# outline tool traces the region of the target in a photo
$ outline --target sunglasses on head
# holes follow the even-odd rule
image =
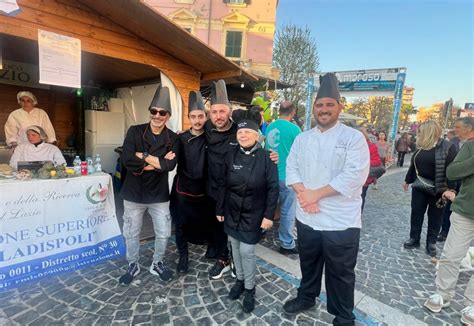
[[[150,109],[149,110],[150,114],[153,115],[159,114],[159,115],[164,117],[165,116],[168,114],[168,111],[164,110],[159,110],[152,108]]]

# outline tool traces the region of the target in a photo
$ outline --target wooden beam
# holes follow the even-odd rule
[[[225,79],[233,77],[237,77],[242,75],[242,70],[230,70],[226,71],[223,71],[211,73],[209,73],[202,75],[201,80],[202,81],[207,81],[214,80]]]

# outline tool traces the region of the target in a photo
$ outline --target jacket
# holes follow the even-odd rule
[[[370,157],[370,168],[375,167],[383,165],[382,164],[379,154],[378,147],[373,143],[369,141],[367,141],[369,149]],[[374,177],[369,175],[364,186],[365,187],[369,186],[371,184],[376,182],[377,178]]]
[[[159,135],[155,135],[152,133],[148,123],[130,127],[124,140],[122,157],[122,164],[127,168],[127,173],[122,187],[121,194],[125,200],[133,202],[145,204],[165,202],[169,201],[169,196],[168,173],[175,168],[177,160],[176,156],[172,161],[163,158],[169,151],[178,152],[178,136],[172,131],[165,127]],[[150,171],[142,171],[146,163],[135,156],[135,152],[146,152],[159,158],[161,169]]]
[[[451,210],[465,217],[474,219],[474,138],[473,140],[466,142],[461,148],[458,154],[452,163],[447,167],[447,177],[451,180],[458,180],[462,182],[460,190],[451,206]]]
[[[227,234],[247,244],[255,244],[260,240],[261,234],[261,223],[264,217],[268,219],[273,220],[279,196],[279,184],[277,164],[273,163],[269,156],[269,152],[261,148],[257,144],[257,149],[250,151],[252,153],[247,154],[239,147],[235,149],[227,155],[225,162],[225,171],[224,183],[220,185],[219,192],[219,196],[216,208],[216,215],[224,215],[224,229]]]
[[[408,138],[400,137],[396,143],[396,151],[399,152],[408,152],[409,147],[410,145],[410,140],[409,142]]]

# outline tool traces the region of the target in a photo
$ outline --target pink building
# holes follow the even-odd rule
[[[251,73],[277,79],[278,75],[277,70],[272,68],[272,51],[278,0],[145,0],[147,4],[155,9],[214,49],[228,58],[238,63]]]

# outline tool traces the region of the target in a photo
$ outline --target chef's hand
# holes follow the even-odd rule
[[[273,150],[270,150],[270,159],[276,164],[278,164],[279,160],[279,154]]]
[[[273,225],[273,221],[269,219],[265,218],[264,217],[261,224],[261,228],[264,230],[269,230]]]
[[[311,214],[315,214],[320,212],[320,208],[318,203],[313,203],[315,204],[310,204],[304,207],[303,210],[305,212]]]
[[[454,200],[456,196],[456,193],[452,191],[448,190],[446,191],[442,194],[442,198],[443,197],[451,201],[455,201]]]
[[[405,181],[402,186],[404,191],[406,191],[404,192],[408,191],[409,187],[409,183],[408,185]]]
[[[297,198],[300,205],[303,208],[309,205],[316,203],[318,203],[320,199],[318,195],[319,193],[317,189],[314,190],[305,188],[301,191],[297,192]]]
[[[218,215],[216,215],[216,217],[219,222],[223,222],[224,220],[224,216]]]
[[[17,142],[11,142],[10,145],[11,148],[14,148],[18,145]]]
[[[135,155],[136,157],[142,160],[143,160],[143,152],[136,152]]]
[[[175,157],[176,156],[174,152],[171,151],[167,153],[164,157],[164,159],[171,160],[173,160]]]
[[[151,165],[147,165],[142,169],[145,171],[153,171],[156,169]]]

